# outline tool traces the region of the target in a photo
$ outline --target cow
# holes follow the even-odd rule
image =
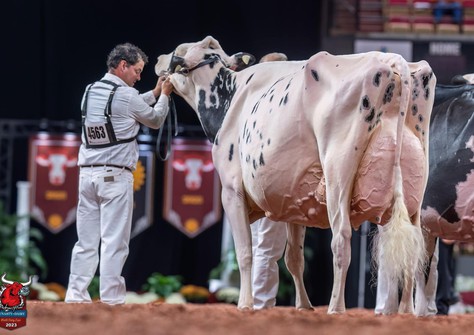
[[[296,293],[295,306],[299,309],[312,309],[303,282],[303,251],[305,227],[331,228],[333,235],[331,245],[333,253],[334,281],[328,314],[345,313],[345,283],[351,255],[350,244],[351,232],[367,220],[380,224],[376,261],[389,264],[387,277],[405,290],[399,306],[386,305],[385,313],[416,313],[413,302],[413,278],[425,261],[424,244],[419,215],[427,178],[429,128],[428,123],[433,102],[436,78],[427,62],[408,63],[400,55],[378,52],[336,56],[321,51],[307,60],[299,61],[261,63],[240,70],[243,65],[252,63],[255,57],[243,52],[229,56],[211,35],[201,41],[181,44],[172,53],[159,55],[155,70],[158,75],[169,75],[176,91],[196,112],[206,135],[213,144],[212,157],[222,185],[222,203],[229,220],[234,240],[241,279],[238,309],[253,309],[251,283],[252,249],[249,224],[264,216],[274,221],[287,221],[288,242],[285,254],[285,263],[294,280]]]
[[[437,269],[438,259],[436,250],[438,239],[444,239],[465,242],[474,242],[474,99],[474,85],[454,81],[462,85],[437,85],[435,101],[430,124],[430,131],[432,135],[430,139],[429,176],[426,191],[423,202],[421,223],[426,232],[428,256],[432,259],[426,270],[427,276],[427,287],[428,307],[427,314],[436,314]]]
[[[201,187],[202,179],[202,172],[210,172],[214,170],[214,166],[212,161],[208,161],[204,162],[203,157],[198,156],[194,157],[190,156],[183,159],[177,159],[172,162],[172,165],[175,170],[185,173],[185,185],[188,189],[193,191],[197,190]]]
[[[0,309],[8,311],[13,310],[23,309],[25,305],[25,297],[29,294],[29,290],[28,286],[32,283],[32,279],[31,275],[28,281],[24,283],[18,282],[14,282],[6,279],[6,274],[4,273],[1,278],[3,284],[0,288]]]
[[[46,167],[50,170],[48,176],[49,181],[52,185],[59,186],[63,184],[65,180],[66,174],[65,170],[68,168],[73,167],[77,165],[77,152],[75,155],[71,155],[70,148],[57,147],[59,148],[51,148],[50,151],[43,153],[39,153],[36,157],[36,162],[39,166]]]

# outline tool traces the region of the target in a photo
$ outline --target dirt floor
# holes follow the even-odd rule
[[[292,307],[276,307],[270,310],[254,311],[240,311],[232,304],[172,304],[164,303],[128,304],[117,306],[109,306],[101,303],[83,304],[68,304],[60,302],[29,301],[27,307],[28,314],[26,326],[12,331],[0,328],[0,334],[25,335],[62,335],[95,334],[106,335],[137,334],[144,335],[148,334],[225,335],[243,334],[248,335],[257,334],[261,335],[326,334],[336,335],[345,334],[355,335],[360,334],[394,335],[423,334],[431,335],[462,334],[470,334],[474,325],[474,314],[468,314],[419,318],[409,315],[375,316],[373,310],[363,309],[349,309],[344,315],[327,315],[327,307],[317,307],[312,311],[298,311]]]

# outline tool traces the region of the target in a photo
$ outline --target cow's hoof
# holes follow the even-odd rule
[[[328,314],[332,315],[335,314],[343,314],[347,311],[344,309],[328,309],[327,315]]]
[[[311,305],[310,307],[298,307],[297,310],[300,311],[314,311],[314,309]]]

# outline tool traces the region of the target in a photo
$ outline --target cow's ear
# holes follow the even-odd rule
[[[254,64],[256,60],[256,58],[251,54],[243,52],[239,52],[231,56],[232,63],[230,64],[230,68],[235,71],[240,71]]]
[[[202,43],[203,48],[218,49],[222,49],[222,48],[217,40],[211,36],[208,36],[204,38],[201,43]]]

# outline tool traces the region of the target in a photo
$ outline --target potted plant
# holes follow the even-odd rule
[[[30,228],[29,232],[30,238],[29,243],[25,246],[26,268],[20,268],[17,264],[18,249],[16,243],[16,228],[19,217],[6,213],[2,202],[0,202],[0,274],[7,273],[10,280],[24,281],[28,278],[22,278],[22,274],[26,273],[29,275],[37,273],[39,269],[41,276],[45,276],[47,271],[47,265],[43,257],[41,250],[37,247],[36,242],[42,240],[42,234],[37,228]]]

